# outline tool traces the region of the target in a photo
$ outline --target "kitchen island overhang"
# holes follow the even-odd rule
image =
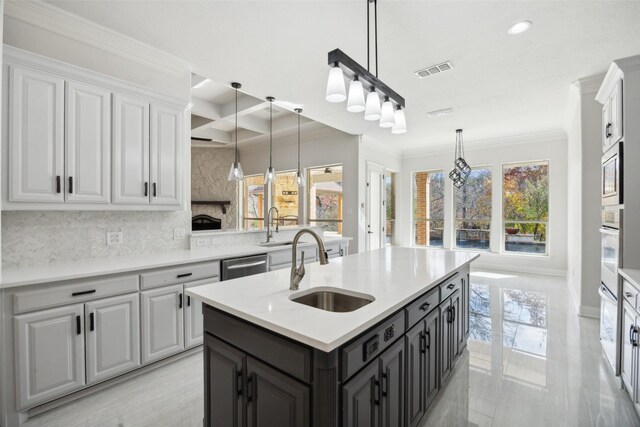
[[[469,330],[469,264],[479,256],[475,253],[414,248],[391,247],[334,260],[327,266],[307,265],[307,273],[296,292],[288,289],[289,271],[279,271],[188,289],[187,294],[204,302],[205,356],[205,425],[241,425],[247,421],[250,425],[332,426],[371,425],[382,419],[389,420],[388,425],[404,425],[405,420],[419,421],[431,401],[450,373],[453,365],[465,346]],[[310,292],[313,288],[334,289],[341,292],[372,296],[373,301],[351,312],[330,312],[292,301],[296,295]]]

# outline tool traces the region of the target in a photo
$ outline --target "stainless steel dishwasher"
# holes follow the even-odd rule
[[[267,258],[267,253],[258,255],[236,258],[227,259],[222,261],[222,274],[221,280],[224,281],[256,274],[263,273],[268,271]]]

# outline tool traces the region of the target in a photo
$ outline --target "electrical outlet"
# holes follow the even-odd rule
[[[123,239],[123,234],[120,230],[119,232],[107,232],[106,238],[106,242],[108,246],[114,246],[119,245],[122,243]]]
[[[204,238],[199,238],[197,239],[196,240],[196,247],[199,248],[207,247],[209,242],[208,243],[208,239]]]
[[[181,240],[185,238],[185,229],[183,228],[175,228],[173,231],[174,234],[173,235],[174,240]]]

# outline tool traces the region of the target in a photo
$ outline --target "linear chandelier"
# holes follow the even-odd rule
[[[364,119],[370,121],[379,120],[379,126],[383,128],[391,128],[392,134],[402,134],[407,132],[405,113],[404,115],[405,99],[378,78],[377,7],[377,0],[367,0],[367,69],[339,49],[332,50],[328,54],[328,63],[331,67],[328,78],[326,92],[326,101],[333,103],[340,103],[347,100],[347,111],[357,113],[364,112]],[[369,26],[370,20],[369,14],[372,3],[374,8],[375,75],[370,72],[370,30]],[[345,72],[351,80],[348,95],[345,86]],[[365,100],[365,83],[368,92]]]

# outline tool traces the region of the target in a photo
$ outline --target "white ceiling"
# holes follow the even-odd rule
[[[412,150],[453,143],[455,128],[465,128],[465,141],[481,140],[564,128],[565,107],[570,84],[579,78],[605,72],[613,59],[640,54],[640,2],[596,1],[379,1],[379,77],[406,99],[406,112],[409,131],[404,135],[393,135],[362,119],[361,115],[346,112],[344,104],[329,104],[324,100],[328,51],[338,48],[366,66],[365,0],[331,1],[213,1],[205,2],[173,1],[53,1],[48,2],[189,61],[196,72],[219,82],[241,81],[244,91],[260,99],[268,95],[304,106],[306,116],[351,134],[364,134],[399,150]],[[415,70],[447,60],[454,62],[455,70],[421,80],[413,74]],[[507,26],[524,19],[534,21],[531,30],[518,36],[506,35]],[[453,106],[454,115],[429,119],[424,113]]]

